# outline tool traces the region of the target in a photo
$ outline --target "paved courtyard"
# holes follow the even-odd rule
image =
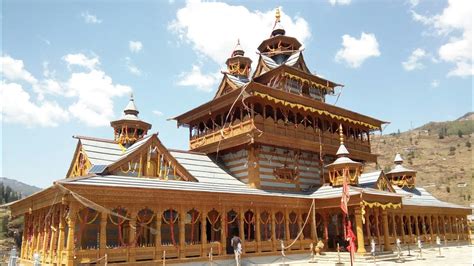
[[[403,255],[405,262],[399,263],[393,260],[392,261],[362,262],[355,262],[355,265],[426,265],[434,266],[437,265],[452,266],[473,265],[474,261],[474,246],[462,246],[460,247],[452,247],[442,248],[441,251],[443,257],[438,258],[439,253],[438,249],[424,249],[422,255],[423,259],[419,259],[419,252],[411,252],[412,256],[408,257],[408,252],[404,250]],[[270,265],[282,265],[283,262],[280,257],[272,256],[264,257],[243,258],[242,266],[259,265],[259,266]],[[291,266],[304,265],[335,265],[335,262],[331,262],[319,260],[315,263],[309,263],[309,255],[291,255],[293,256],[288,256],[284,263]],[[187,266],[197,265],[230,266],[236,264],[231,260],[220,260],[212,263],[206,263],[200,262],[180,264],[178,265]],[[351,262],[342,260],[345,265],[350,265]]]

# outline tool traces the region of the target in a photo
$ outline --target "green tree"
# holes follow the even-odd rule
[[[463,137],[463,133],[461,129],[459,129],[457,135],[458,133],[458,137],[461,138]]]

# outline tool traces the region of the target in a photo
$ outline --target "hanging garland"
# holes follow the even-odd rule
[[[290,102],[273,97],[267,94],[262,93],[254,91],[254,95],[259,97],[265,99],[265,98],[278,104],[282,104],[285,106],[289,106],[293,108],[303,109],[304,111],[308,111],[322,115],[326,115],[334,119],[345,121],[355,124],[359,124],[360,125],[365,126],[371,129],[380,129],[380,127],[374,126],[370,124],[342,116],[333,114],[327,111],[307,106],[300,104]]]
[[[267,225],[270,223],[270,214],[268,212],[264,212],[261,214],[266,214],[266,218],[267,217],[265,220],[263,219],[262,218],[263,215],[260,216],[260,222],[264,227],[263,226],[264,230],[264,236],[265,240],[266,240],[270,239],[268,237],[268,229],[269,229]]]
[[[395,209],[397,208],[401,208],[401,203],[390,203],[392,202],[386,203],[372,202],[368,202],[364,200],[363,200],[360,202],[361,210],[362,221],[364,225],[365,223],[365,212],[366,214],[365,208],[366,206],[370,208],[379,207],[383,209],[384,210],[387,208],[391,208]]]
[[[254,213],[249,211],[247,216],[247,218],[245,214],[244,217],[244,221],[247,225],[247,240],[250,241],[250,239],[251,233],[250,235],[251,229],[251,225],[254,224],[255,224],[255,217]]]
[[[222,228],[222,223],[219,229],[215,228],[215,226],[219,220],[219,219],[221,216],[221,214],[216,211],[213,213],[218,213],[215,215],[215,219],[213,219],[208,215],[213,211],[209,212],[206,218],[209,223],[210,223],[211,227],[211,242],[214,242],[215,240],[215,232],[219,232]]]
[[[173,209],[169,209],[168,211],[170,215],[169,221],[167,220],[165,215],[166,211],[164,212],[163,212],[162,216],[164,223],[170,225],[170,230],[172,243],[175,247],[176,245],[176,244],[174,232],[174,224],[178,221],[179,215],[176,215],[176,218],[173,217],[174,211]]]
[[[122,219],[120,216],[124,216],[126,215],[126,211],[122,210],[123,214],[122,214],[120,209],[116,211],[121,215],[119,216],[117,218],[117,222],[114,221],[111,214],[108,215],[110,222],[118,227],[118,235],[119,241],[121,246],[126,246],[126,243],[124,242],[122,229],[124,224],[126,220],[127,221],[126,219]]]
[[[191,223],[191,244],[194,240],[194,235],[195,227],[194,225],[198,222],[201,215],[201,213],[200,213],[194,209],[192,211],[191,220],[190,225]],[[198,213],[197,217],[196,218],[196,213]]]
[[[284,216],[283,214],[279,212],[279,213],[276,214],[282,214],[278,216],[282,217],[281,218],[279,221],[277,215],[275,215],[275,224],[277,225],[276,228],[277,229],[276,232],[276,238],[279,239],[281,238],[281,226],[279,225],[283,224],[284,220]]]

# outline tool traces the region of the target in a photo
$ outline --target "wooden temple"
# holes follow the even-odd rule
[[[45,265],[103,264],[107,262],[128,265],[153,265],[162,261],[177,262],[208,260],[210,253],[215,259],[232,257],[231,237],[236,234],[242,239],[243,256],[276,255],[284,249],[286,253],[309,253],[310,244],[323,240],[326,250],[334,250],[338,239],[344,235],[340,205],[343,179],[347,179],[350,185],[349,216],[357,235],[357,252],[363,255],[370,250],[370,242],[373,238],[380,250],[391,251],[398,237],[404,244],[416,243],[418,236],[425,245],[434,244],[436,236],[448,242],[469,240],[467,217],[471,209],[438,200],[416,184],[416,171],[404,167],[402,157],[397,153],[393,170],[364,173],[364,163],[377,161],[377,156],[371,152],[370,133],[381,129],[383,121],[326,103],[326,96],[334,93],[335,88],[342,85],[312,73],[306,65],[299,40],[286,35],[278,14],[270,37],[258,46],[259,58],[254,71],[239,42],[226,62],[227,69],[213,99],[174,118],[179,126],[189,128],[189,151],[167,149],[156,134],[147,134],[152,125],[141,120],[133,97],[125,109],[123,117],[110,123],[114,130],[114,139],[102,139],[75,135],[77,144],[67,176],[50,187],[10,205],[12,216],[24,216],[24,226],[20,257],[22,264],[32,264],[36,256]]]

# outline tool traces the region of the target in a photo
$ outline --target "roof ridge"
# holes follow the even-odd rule
[[[116,141],[109,139],[93,137],[78,135],[73,135],[72,137],[76,139],[83,139],[97,141],[106,142],[115,144],[119,144]]]
[[[208,155],[202,152],[198,152],[186,150],[176,149],[172,149],[168,148],[168,151],[171,152],[178,152],[191,154],[202,155],[206,155],[206,156]]]

